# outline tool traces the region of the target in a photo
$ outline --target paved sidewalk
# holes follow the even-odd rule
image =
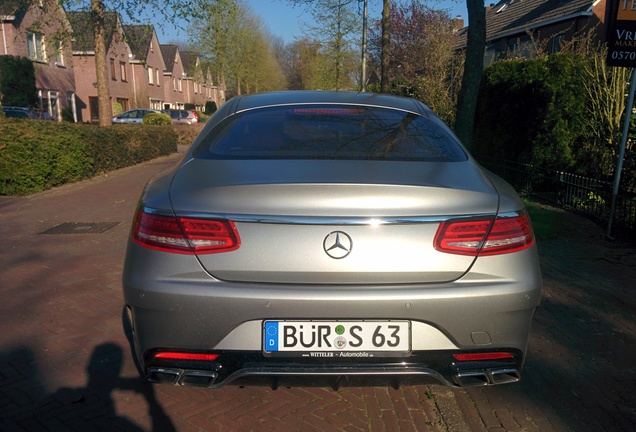
[[[341,431],[597,431],[636,430],[636,255],[632,246],[606,242],[602,228],[582,218],[567,213],[572,228],[561,237],[539,242],[545,282],[544,298],[533,329],[528,360],[521,383],[496,387],[453,390],[440,386],[407,386],[400,388],[282,389],[228,387],[216,390],[148,385],[138,378],[122,326],[121,271],[130,222],[142,187],[153,174],[173,164],[180,155],[176,154],[87,181],[25,198],[0,197],[0,414],[0,431],[113,431]]]

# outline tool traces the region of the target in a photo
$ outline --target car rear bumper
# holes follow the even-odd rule
[[[359,382],[368,378],[404,382],[439,382],[451,386],[485,385],[517,381],[523,364],[532,320],[540,301],[542,281],[534,248],[514,255],[527,264],[502,266],[501,274],[496,277],[483,272],[478,262],[465,277],[451,283],[429,284],[346,286],[303,286],[222,282],[212,278],[200,268],[196,271],[190,264],[175,268],[173,259],[169,274],[160,275],[162,268],[161,261],[144,259],[139,265],[152,267],[154,271],[139,271],[134,260],[129,260],[124,271],[124,295],[134,333],[135,352],[143,374],[153,382],[214,387],[230,383],[241,385],[245,382],[262,382],[275,387],[282,382],[313,381]],[[411,324],[411,351],[402,357],[329,361],[324,359],[270,358],[263,354],[263,324],[264,320],[408,320]],[[153,359],[152,354],[160,350],[178,350],[186,352],[219,354],[219,361],[190,364],[186,362]],[[498,351],[513,353],[512,357],[504,360],[458,361],[452,355],[459,353],[485,353]]]
[[[435,383],[458,387],[494,385],[519,381],[523,358],[523,354],[517,350],[512,350],[515,354],[513,358],[495,361],[468,362],[464,363],[455,361],[450,351],[414,352],[407,361],[365,361],[353,360],[349,362],[325,363],[299,360],[295,361],[270,359],[264,360],[259,352],[218,352],[219,356],[217,360],[209,362],[155,360],[148,363],[144,370],[145,378],[154,383],[213,388],[217,388],[225,385],[244,386],[257,385],[275,388],[289,386],[318,386],[339,387],[379,385],[397,387],[401,385],[414,385]],[[151,357],[151,353],[147,353],[146,358]]]

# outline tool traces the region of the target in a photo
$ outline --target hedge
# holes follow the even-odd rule
[[[171,126],[127,125],[116,125],[106,128],[88,124],[75,124],[39,121],[4,119],[0,123],[0,195],[25,195],[41,191],[70,182],[74,182],[172,153],[177,152],[177,135]]]
[[[583,90],[581,69],[585,60],[582,56],[560,54],[542,58],[496,62],[485,70],[480,90],[477,110],[473,152],[477,155],[528,163],[547,168],[561,170],[570,168],[576,163],[573,147],[586,131],[585,127],[587,95]]]

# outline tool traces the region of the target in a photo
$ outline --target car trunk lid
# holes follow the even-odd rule
[[[486,177],[469,162],[446,163],[350,161],[268,161],[201,160],[194,159],[185,164],[176,174],[171,187],[171,198],[176,215],[231,219],[235,223],[241,240],[240,248],[231,252],[198,256],[201,263],[212,276],[224,280],[248,282],[308,284],[434,283],[457,279],[471,267],[474,257],[445,254],[434,250],[434,238],[441,221],[449,218],[497,214],[498,195]]]

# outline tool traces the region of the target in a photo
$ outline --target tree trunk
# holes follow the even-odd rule
[[[456,121],[454,129],[457,136],[469,150],[472,148],[473,140],[472,140],[476,108],[481,79],[483,74],[486,31],[485,9],[483,0],[467,0],[467,5],[469,24],[467,38],[466,58],[461,88],[458,97]]]
[[[389,70],[390,64],[389,60],[390,52],[390,18],[391,0],[383,0],[382,23],[382,42],[381,65],[381,81],[380,86],[381,93],[389,93]]]
[[[95,45],[95,63],[97,87],[99,116],[99,126],[111,126],[112,109],[110,99],[110,93],[108,75],[108,70],[105,34],[105,17],[103,0],[91,0],[91,12]]]

